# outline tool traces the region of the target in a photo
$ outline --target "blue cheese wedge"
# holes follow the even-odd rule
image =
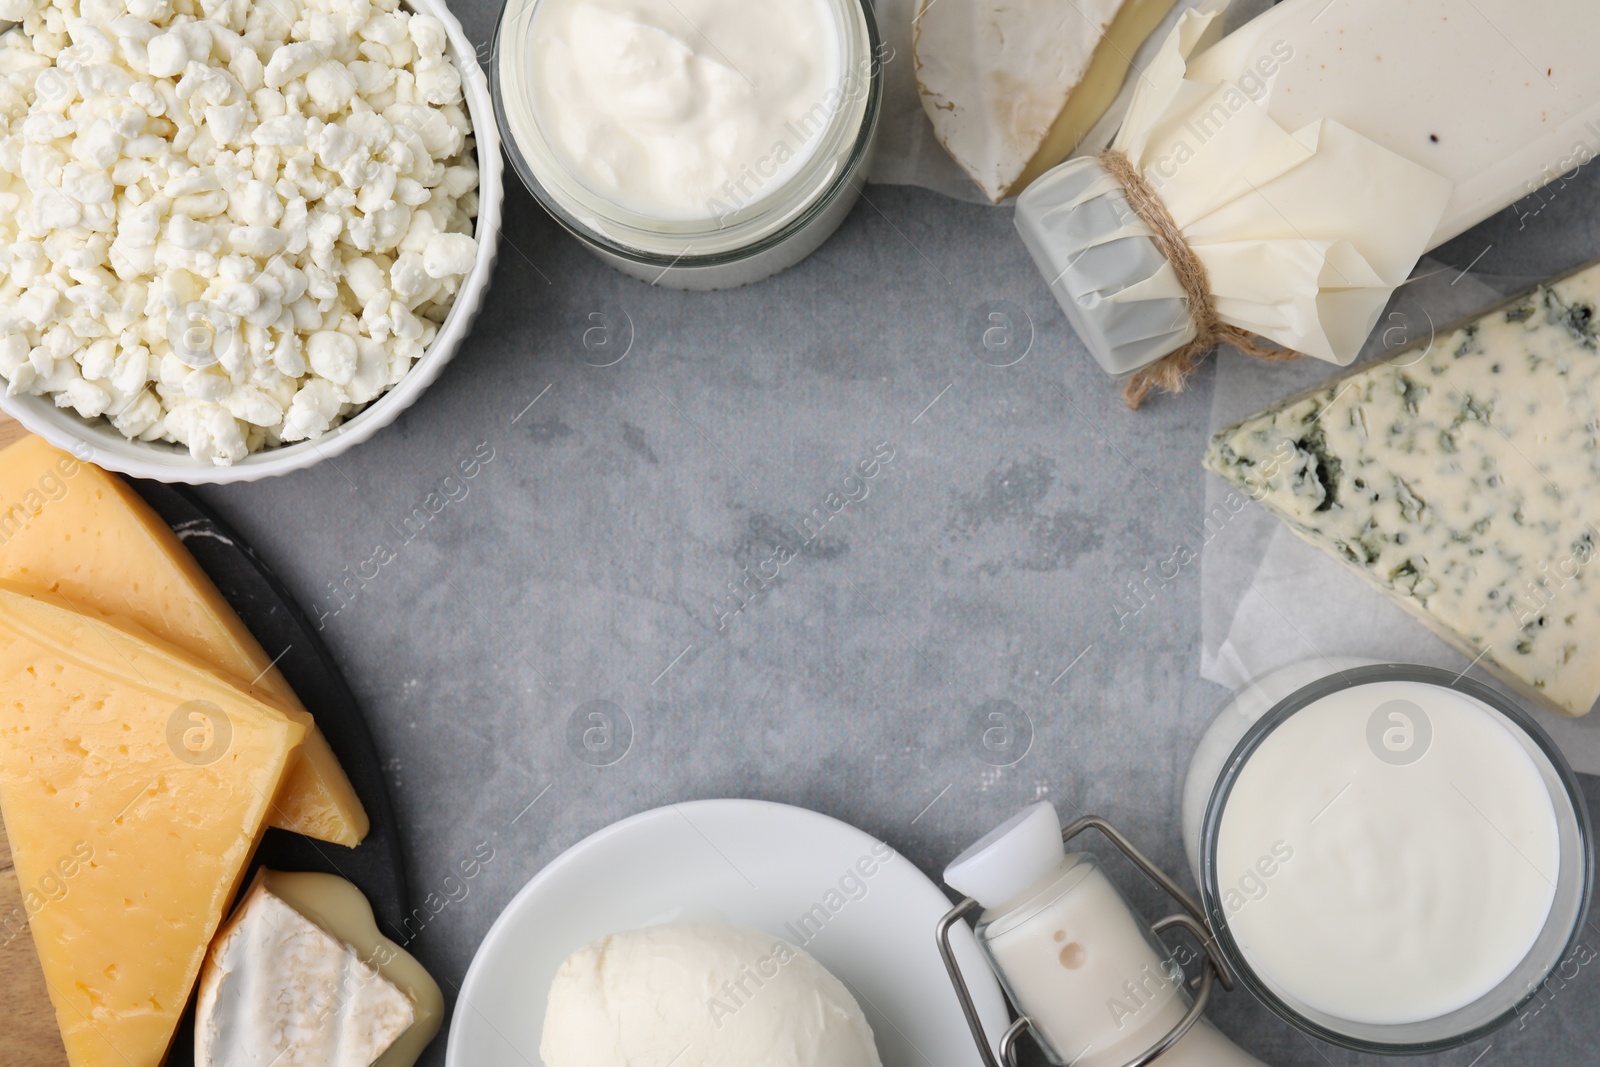
[[[1443,637],[1534,702],[1567,715],[1586,715],[1600,695],[1600,568],[1593,567],[1600,528],[1600,265],[1593,265],[1535,289],[1415,349],[1360,367],[1219,432],[1210,443],[1204,464],[1284,520],[1295,533],[1347,564]]]

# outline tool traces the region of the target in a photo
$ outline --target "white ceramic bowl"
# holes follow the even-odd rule
[[[394,421],[437,378],[468,333],[482,303],[496,259],[502,207],[502,160],[499,134],[487,79],[477,61],[476,50],[443,0],[403,0],[406,8],[438,17],[447,29],[449,53],[462,75],[463,91],[473,129],[479,173],[479,207],[475,228],[478,254],[433,342],[396,385],[357,414],[319,438],[255,452],[229,467],[195,461],[184,446],[127,439],[105,420],[87,421],[71,409],[58,408],[51,396],[4,396],[0,390],[0,406],[31,432],[103,468],[140,478],[196,484],[246,482],[299,470],[346,451]]]

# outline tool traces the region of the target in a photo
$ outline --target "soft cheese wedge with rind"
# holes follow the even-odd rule
[[[298,711],[304,711],[290,686],[174,533],[123,481],[34,437],[26,437],[0,453],[0,578],[60,595],[104,615],[127,618],[164,641],[265,692],[275,702]],[[276,800],[269,824],[351,848],[360,842],[370,826],[365,810],[326,740],[313,725]]]
[[[195,1067],[411,1067],[438,1031],[443,1015],[443,999],[436,983],[409,954],[379,933],[369,902],[354,885],[335,875],[262,870],[209,952],[199,986],[195,1041]]]
[[[0,803],[21,884],[59,886],[28,919],[71,1067],[156,1067],[163,1061],[214,933],[237,889],[293,752],[305,735],[305,726],[182,653],[60,602],[0,582]],[[60,874],[65,857],[73,858],[70,877]]]
[[[1585,715],[1600,696],[1600,576],[1594,566],[1600,525],[1600,265],[1592,265],[1524,294],[1465,324],[1378,363],[1365,365],[1216,434],[1204,464],[1284,520],[1295,533],[1347,564],[1459,649],[1533,701],[1566,715]]]
[[[1114,101],[1128,73],[1131,57],[1171,10],[1175,0],[922,0],[914,31],[914,55],[919,93],[939,141],[994,203],[1017,194],[1043,172],[1066,159]]]

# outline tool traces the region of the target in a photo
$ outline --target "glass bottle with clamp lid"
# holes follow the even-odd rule
[[[1215,949],[1199,905],[1105,820],[1089,815],[1063,830],[1053,806],[1039,802],[1015,816],[962,853],[945,871],[945,882],[968,896],[942,919],[937,932],[940,950],[986,1067],[1016,1066],[1019,1037],[1030,1031],[1050,1062],[1084,1067],[1261,1067],[1201,1018],[1215,983],[1232,988],[1232,976]],[[1020,1016],[999,1041],[1000,1058],[994,1056],[952,952],[950,930],[967,915],[982,909],[975,926],[976,940]],[[1066,852],[1064,844],[1090,828],[1100,832],[1179,903],[1182,910],[1151,925],[1135,912],[1092,855]],[[1203,968],[1196,984],[1186,979],[1177,953],[1163,944],[1157,934],[1177,927],[1187,931],[1202,947]]]

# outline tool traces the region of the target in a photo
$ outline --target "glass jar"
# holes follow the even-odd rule
[[[1151,1046],[1184,1017],[1190,1006],[1181,970],[1171,953],[1140,920],[1092,855],[1077,853],[1066,856],[1054,876],[1009,908],[984,911],[975,927],[976,938],[1012,1003],[1032,1022],[1034,1033],[1050,1062],[1088,1067],[1121,1067]]]
[[[1574,958],[1593,887],[1592,833],[1584,796],[1563,756],[1530,716],[1499,691],[1453,673],[1426,666],[1348,661],[1324,661],[1283,667],[1246,689],[1218,716],[1198,746],[1185,787],[1184,831],[1208,923],[1234,975],[1278,1015],[1306,1033],[1354,1050],[1390,1054],[1422,1054],[1460,1046],[1501,1027],[1525,1011],[1564,961]],[[1251,870],[1241,906],[1238,880],[1221,870],[1219,842],[1232,791],[1265,742],[1297,714],[1328,698],[1361,699],[1354,691],[1387,683],[1416,683],[1449,691],[1449,698],[1490,716],[1529,758],[1540,796],[1547,792],[1554,820],[1556,866],[1549,910],[1525,954],[1492,988],[1462,1005],[1427,1018],[1380,1021],[1345,1018],[1299,995],[1284,976],[1274,977],[1242,946],[1234,914],[1281,888],[1285,856],[1300,848],[1300,841],[1265,862],[1259,876]],[[1379,763],[1399,766],[1426,759],[1435,726],[1422,726],[1423,749],[1410,756],[1400,751],[1417,737],[1409,720],[1380,715],[1392,702],[1377,703],[1364,724],[1367,744]],[[1450,833],[1449,826],[1437,825],[1433,836]],[[1434,899],[1432,909],[1447,907],[1449,900]],[[1472,803],[1460,785],[1452,781],[1466,804]],[[1318,761],[1336,759],[1323,747]],[[1394,773],[1374,763],[1378,775]],[[1397,876],[1417,879],[1415,869]],[[1366,824],[1371,831],[1389,820]]]
[[[1030,1032],[1050,1063],[1084,1067],[1263,1067],[1201,1018],[1216,980],[1231,989],[1231,978],[1211,948],[1198,905],[1115,828],[1097,816],[1085,816],[1063,829],[1052,805],[1043,801],[1023,810],[976,842],[946,868],[945,881],[967,897],[941,919],[936,933],[942,957],[985,1067],[1017,1066],[1019,1036]],[[1020,1016],[1000,1039],[997,1058],[976,1011],[950,942],[950,931],[963,917],[981,908],[973,935]],[[1065,844],[1094,828],[1183,907],[1181,911],[1150,924],[1134,910],[1092,854],[1065,851]],[[1203,967],[1192,999],[1181,961],[1159,938],[1161,930],[1184,929],[1200,944]]]
[[[530,68],[531,41],[540,0],[508,0],[497,29],[489,75],[496,112],[512,164],[533,195],[557,222],[611,267],[654,285],[707,291],[747,284],[787,269],[814,251],[844,220],[862,191],[882,103],[882,64],[892,55],[881,45],[872,8],[863,0],[823,0],[840,35],[840,84],[822,103],[827,113],[816,146],[807,160],[765,195],[707,218],[684,221],[653,218],[617,204],[590,188],[565,163],[540,125]]]

